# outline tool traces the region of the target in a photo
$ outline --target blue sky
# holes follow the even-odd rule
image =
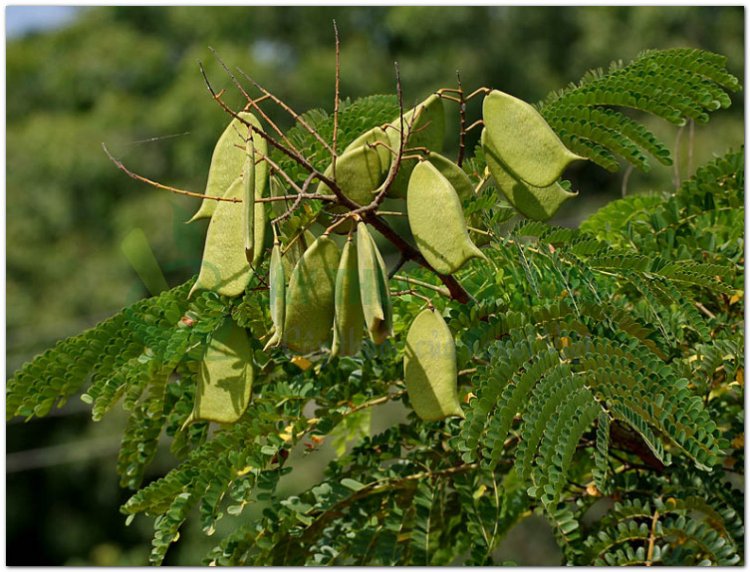
[[[20,36],[28,32],[44,30],[56,28],[71,21],[80,7],[72,6],[34,6],[8,5],[5,13],[6,27],[6,37],[11,38]]]

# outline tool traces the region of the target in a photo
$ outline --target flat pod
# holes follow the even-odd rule
[[[244,149],[243,138],[247,137],[248,128],[240,119],[234,118],[221,135],[214,149],[205,190],[203,194],[210,196],[223,196],[232,183],[241,175],[246,155]],[[188,222],[211,217],[218,206],[217,201],[204,198],[198,211]],[[267,165],[263,161],[256,170],[256,186],[264,186],[268,175]],[[267,154],[267,142],[255,132],[253,138],[253,143],[257,153],[263,156]],[[258,120],[251,112],[240,112],[239,117],[252,124],[256,130],[262,131],[262,127]]]
[[[455,344],[449,328],[439,313],[431,309],[425,309],[416,316],[407,333],[404,357],[404,380],[411,404],[418,416],[425,421],[436,421],[451,416],[465,417],[457,396],[457,370]]]
[[[305,252],[295,267],[292,273],[286,295],[286,307],[283,331],[283,342],[286,347],[298,353],[308,353],[316,350],[330,341],[334,314],[334,301],[335,281],[340,255],[339,249],[333,240],[326,236],[321,236],[315,240]]]
[[[345,152],[367,145],[373,145],[379,155],[382,167],[386,174],[391,165],[392,159],[392,155],[388,147],[390,143],[388,135],[384,129],[378,126],[371,129],[361,135],[354,140],[346,147]],[[383,143],[381,145],[376,143]]]
[[[332,346],[331,351],[332,356],[350,356],[355,354],[360,350],[364,325],[364,318],[361,301],[358,268],[357,245],[350,238],[344,246],[342,253],[336,278],[335,293],[335,314]]]
[[[497,186],[503,193],[511,204],[522,214],[528,218],[541,221],[547,220],[555,214],[562,204],[571,198],[575,197],[578,193],[567,191],[557,182],[547,187],[536,187],[525,183],[515,178],[507,169],[498,156],[491,142],[484,131],[480,139],[488,168]]]
[[[201,266],[198,278],[190,292],[189,297],[198,290],[203,289],[211,290],[228,297],[233,297],[243,293],[253,273],[245,258],[245,217],[242,203],[220,201],[209,223]],[[239,176],[225,194],[225,198],[243,198],[243,180]]]
[[[426,158],[450,183],[456,192],[460,200],[463,201],[474,195],[474,186],[465,171],[454,162],[442,155],[436,152],[431,152]]]
[[[254,233],[256,204],[255,199],[255,153],[252,138],[248,138],[246,145],[246,156],[243,168],[242,179],[243,177],[243,206],[244,220],[245,242],[245,252],[247,263],[252,264],[254,253]]]
[[[439,274],[451,274],[457,270],[472,257],[484,258],[483,254],[470,239],[463,213],[461,202],[455,190],[447,179],[429,161],[423,161],[414,170],[410,179],[407,197],[407,211],[410,227],[418,248],[425,259]]]
[[[335,181],[340,189],[347,197],[360,205],[366,205],[372,200],[372,194],[383,181],[388,171],[387,165],[383,165],[377,148],[366,145],[345,151],[336,161],[336,172]],[[327,184],[320,182],[317,192],[321,194],[333,194]],[[323,173],[329,178],[333,178],[333,163]]]
[[[274,331],[272,336],[264,347],[264,351],[272,347],[278,346],[283,336],[283,331],[285,315],[285,277],[284,266],[282,262],[280,245],[277,241],[273,247],[271,256],[269,274],[269,294],[271,315]]]
[[[381,255],[365,224],[361,221],[357,226],[357,251],[358,273],[363,315],[370,338],[376,344],[381,344],[392,335],[392,305],[389,292],[387,271]]]
[[[534,187],[546,187],[553,184],[561,175],[564,169],[572,162],[583,158],[568,150],[544,119],[531,105],[519,99],[494,89],[483,101],[483,119],[488,136],[499,157],[515,177]]]
[[[251,346],[245,329],[235,324],[231,318],[227,317],[222,324],[213,334],[201,362],[198,374],[198,381],[193,412],[185,424],[195,421],[203,420],[221,423],[233,423],[239,419],[249,404],[254,376]]]

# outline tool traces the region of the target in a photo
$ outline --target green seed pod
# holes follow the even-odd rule
[[[251,346],[246,331],[234,323],[228,316],[222,324],[213,334],[200,365],[194,408],[185,426],[191,422],[203,420],[221,423],[233,423],[239,419],[249,405],[254,375]]]
[[[252,138],[248,138],[246,145],[246,156],[243,168],[243,189],[244,191],[243,204],[245,239],[244,243],[246,259],[248,263],[252,265],[254,253],[254,238],[255,212],[256,208],[255,197],[255,154]]]
[[[257,269],[261,262],[265,251],[264,246],[267,230],[269,224],[266,207],[266,203],[256,201],[263,196],[258,193],[257,186],[255,195],[256,199],[254,211],[253,254],[251,264],[253,269]]]
[[[286,295],[286,308],[283,332],[283,344],[293,351],[302,354],[314,351],[330,341],[334,312],[334,295],[336,274],[339,262],[340,252],[334,241],[325,235],[315,240],[305,252],[292,273]]]
[[[480,139],[488,168],[497,186],[503,193],[511,204],[522,214],[530,219],[544,221],[553,216],[564,202],[578,195],[578,193],[565,190],[558,182],[546,187],[537,187],[529,185],[517,179],[508,171],[503,163],[499,158],[492,143],[484,130]]]
[[[425,421],[438,421],[450,416],[464,417],[457,395],[457,371],[455,343],[448,327],[440,313],[432,309],[424,309],[414,320],[407,333],[404,357],[404,380],[411,404],[418,416]]]
[[[468,260],[473,257],[486,258],[470,239],[464,217],[461,203],[455,190],[447,179],[429,161],[423,161],[414,170],[410,179],[407,197],[407,209],[409,224],[419,250],[429,264],[440,274],[451,274],[456,271]]]
[[[336,172],[335,181],[343,193],[350,199],[363,206],[371,202],[373,193],[383,181],[387,173],[387,169],[382,162],[377,148],[371,147],[365,145],[346,151],[339,156],[336,162]],[[333,194],[327,184],[321,182],[318,187],[317,192],[321,194]],[[333,178],[333,163],[323,173],[329,178]]]
[[[203,289],[212,290],[224,296],[233,297],[243,293],[253,273],[245,257],[244,247],[245,224],[242,204],[221,200],[209,223],[201,266],[198,278],[190,292],[189,297],[198,290]],[[243,178],[237,178],[227,191],[225,198],[241,198],[243,194]]]
[[[371,340],[376,344],[381,344],[392,335],[392,305],[389,292],[387,271],[381,255],[365,224],[361,221],[357,226],[357,258],[361,300],[364,318]]]
[[[388,147],[390,145],[388,135],[384,129],[378,126],[371,129],[358,137],[347,146],[344,152],[356,149],[366,145],[373,145],[380,157],[381,165],[386,175],[390,167],[393,157]],[[376,145],[379,142],[384,145]]]
[[[357,246],[350,237],[344,246],[336,278],[335,293],[335,314],[332,346],[331,351],[332,356],[347,356],[354,355],[360,350],[364,324],[364,318],[361,301],[358,268]]]
[[[498,156],[514,176],[528,184],[537,187],[547,187],[553,184],[561,175],[566,166],[572,162],[583,158],[568,150],[544,119],[530,104],[497,90],[493,90],[483,101],[483,119],[489,139]]]
[[[223,196],[231,184],[241,175],[246,155],[242,145],[243,138],[247,137],[248,127],[235,117],[224,131],[217,142],[213,152],[206,188],[204,194],[210,196]],[[200,208],[188,222],[211,217],[217,208],[217,201],[209,199],[203,199]],[[253,142],[256,153],[262,156],[267,155],[267,143],[259,134],[253,133]],[[252,124],[255,130],[262,131],[261,125],[255,116],[248,112],[240,112],[239,117]],[[264,161],[256,170],[256,176],[260,179],[267,178],[267,166]]]
[[[281,251],[279,243],[275,241],[272,251],[270,263],[269,278],[269,291],[271,316],[274,327],[274,333],[264,347],[264,352],[270,348],[278,346],[282,339],[285,316],[285,278],[284,267],[282,263]]]
[[[347,150],[337,159],[335,181],[345,196],[362,206],[369,204],[373,198],[374,194],[386,177],[390,163],[384,164],[381,159],[379,147],[370,147],[366,145]],[[334,231],[339,234],[346,234],[352,229],[352,221],[346,221],[336,227]],[[345,206],[337,205],[325,208],[329,213],[340,214],[349,211]],[[327,184],[321,182],[318,187],[317,192],[321,194],[333,194]],[[323,173],[329,178],[333,178],[333,163]]]
[[[463,201],[474,195],[474,186],[465,171],[455,163],[441,154],[432,151],[426,158],[449,182],[455,190],[460,200]]]
[[[443,101],[438,95],[434,94],[408,112],[404,114],[404,135],[406,139],[405,148],[424,147],[433,151],[442,151],[445,134],[445,115]],[[388,191],[388,196],[395,198],[405,198],[411,173],[418,161],[414,159],[408,159],[402,161],[395,179]],[[391,148],[396,152],[400,143],[400,121],[397,117],[387,128]],[[416,113],[414,123],[410,131],[409,124]]]

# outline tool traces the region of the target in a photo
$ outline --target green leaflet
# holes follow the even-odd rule
[[[442,100],[438,95],[434,94],[408,112],[404,114],[404,135],[406,139],[405,148],[424,147],[432,151],[442,151],[445,134],[445,114]],[[403,160],[395,179],[388,191],[388,196],[395,198],[405,198],[411,173],[417,163],[416,159]],[[396,152],[400,143],[400,121],[397,117],[387,128],[391,148]],[[416,113],[414,123],[409,131],[409,124]]]
[[[334,318],[334,288],[340,253],[339,249],[333,240],[326,236],[321,236],[312,243],[294,268],[286,294],[286,311],[283,332],[283,344],[291,350],[302,354],[314,351],[330,341],[331,329]]]
[[[228,316],[222,324],[213,334],[200,365],[194,408],[184,426],[193,421],[212,421],[220,423],[233,423],[243,414],[249,403],[254,375],[251,346],[246,331],[234,323]]]
[[[201,266],[198,278],[188,296],[191,297],[194,292],[201,289],[207,289],[232,298],[242,293],[250,280],[252,272],[245,257],[244,230],[245,222],[243,212],[243,205],[221,200],[209,223]],[[241,198],[243,193],[243,181],[239,176],[226,192],[225,198]]]
[[[497,186],[515,208],[525,216],[534,220],[546,220],[553,216],[564,202],[575,196],[579,193],[565,190],[558,182],[546,187],[535,187],[522,182],[512,176],[499,158],[484,130],[480,139],[484,152],[488,168]]]
[[[381,344],[392,335],[392,307],[388,285],[388,277],[384,262],[369,232],[365,223],[361,222],[357,224],[357,250],[358,272],[362,308],[369,335],[374,343]]]
[[[429,161],[422,161],[414,170],[410,179],[407,197],[407,209],[409,224],[418,248],[429,264],[440,274],[450,274],[456,271],[468,260],[473,257],[485,257],[470,239],[463,213],[461,203],[455,190],[447,179]]]
[[[332,348],[331,352],[332,356],[348,356],[356,354],[361,346],[364,317],[362,306],[358,273],[358,264],[357,247],[350,236],[343,249],[336,278],[335,293],[335,313]]]
[[[255,239],[254,232],[256,203],[255,202],[255,154],[252,138],[248,138],[246,145],[246,156],[243,168],[243,201],[245,249],[245,255],[248,263],[252,264],[254,253],[254,243]]]
[[[269,273],[269,291],[271,316],[274,327],[274,333],[264,347],[264,352],[270,348],[278,346],[283,336],[283,331],[285,315],[285,279],[284,266],[282,262],[281,251],[279,243],[275,242],[272,250]]]
[[[436,421],[451,416],[465,417],[457,396],[457,372],[455,344],[451,333],[441,314],[433,309],[424,309],[413,321],[407,334],[404,356],[404,380],[411,404],[419,417],[426,421]]]
[[[247,136],[248,128],[239,119],[235,118],[224,131],[217,142],[213,153],[206,187],[204,194],[210,196],[223,196],[231,185],[242,173],[245,157],[245,153],[240,145]],[[188,222],[211,217],[217,208],[217,201],[209,199],[203,199],[200,208]],[[259,134],[253,133],[253,144],[258,155],[263,156],[267,155],[267,143]],[[267,164],[263,162],[256,168],[256,186],[264,186],[268,172]],[[252,124],[255,129],[262,131],[262,127],[258,120],[251,112],[240,112],[239,117]]]
[[[528,103],[500,91],[494,90],[483,100],[483,119],[489,139],[496,150],[496,154],[516,177],[535,187],[547,187],[553,184],[571,162],[583,158],[568,150],[540,114]]]

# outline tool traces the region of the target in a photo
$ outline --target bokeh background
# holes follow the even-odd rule
[[[170,287],[182,282],[197,272],[206,223],[183,224],[197,207],[196,201],[149,188],[126,177],[104,156],[101,143],[143,175],[183,188],[202,191],[214,142],[228,119],[211,100],[197,68],[202,61],[216,87],[228,89],[228,102],[242,101],[209,51],[211,45],[231,67],[238,65],[297,109],[332,108],[334,60],[332,19],[337,21],[341,37],[342,96],[350,98],[394,91],[393,61],[399,61],[406,103],[419,101],[435,88],[453,86],[459,69],[466,89],[492,86],[533,102],[581,77],[588,69],[607,66],[611,60],[629,60],[646,48],[700,47],[727,55],[730,69],[744,83],[744,16],[743,7],[398,7],[375,8],[197,7],[6,8],[6,182],[6,292],[7,374],[60,339],[77,333],[149,293],[126,256],[134,231],[145,237]],[[115,413],[99,424],[91,424],[86,407],[75,399],[45,419],[25,423],[14,419],[6,426],[6,544],[8,565],[140,565],[146,563],[152,524],[142,517],[126,528],[117,508],[129,495],[118,488],[114,465],[123,419]],[[677,168],[654,168],[649,174],[631,173],[627,193],[670,189],[702,162],[744,142],[743,95],[738,94],[731,109],[717,113],[708,125],[682,131],[658,121],[651,127],[678,152]],[[511,533],[495,556],[527,565],[560,563],[552,537],[541,521],[531,520]],[[588,213],[622,193],[622,173],[613,175],[591,166],[579,174],[580,195],[554,222],[574,226]],[[197,564],[212,541],[190,525],[167,557],[168,564]],[[289,489],[310,485],[322,473],[325,451],[297,460],[297,479]],[[166,472],[175,462],[164,447],[147,476],[150,480]],[[470,121],[479,117],[479,103],[469,107]],[[279,125],[291,125],[286,115],[273,113]]]

